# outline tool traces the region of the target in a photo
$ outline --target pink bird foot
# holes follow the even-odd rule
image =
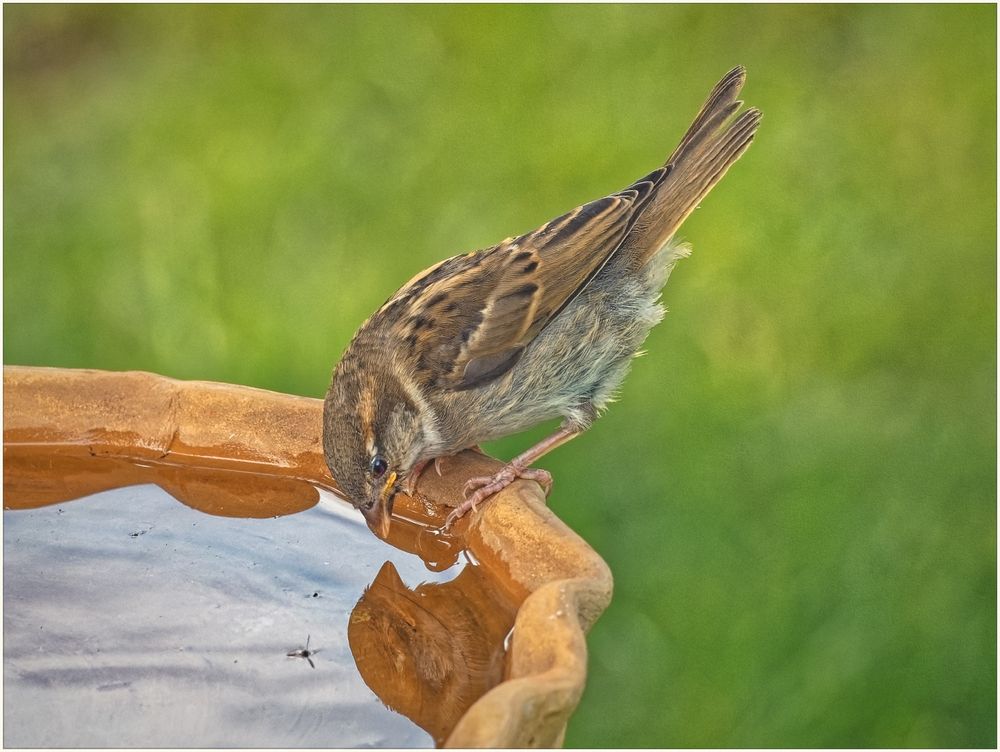
[[[444,531],[450,529],[451,525],[469,512],[477,510],[477,505],[505,488],[518,479],[534,480],[542,486],[544,492],[547,496],[552,486],[552,476],[547,470],[526,467],[512,462],[502,468],[492,476],[480,476],[469,479],[464,488],[465,501],[449,514],[444,525]]]
[[[411,497],[415,497],[417,483],[428,465],[432,463],[437,474],[440,477],[442,473],[442,467],[445,457],[435,457],[435,458],[418,462],[410,471],[403,483],[403,489],[406,494]]]

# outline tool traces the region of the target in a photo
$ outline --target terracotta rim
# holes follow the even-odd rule
[[[4,445],[42,444],[84,448],[92,454],[162,460],[178,464],[256,467],[336,489],[323,461],[321,437],[322,400],[215,382],[181,381],[149,373],[4,366]],[[611,601],[612,576],[604,560],[548,509],[538,484],[521,481],[506,489],[464,524],[467,549],[500,580],[510,582],[525,597],[516,617],[509,659],[509,677],[474,703],[459,721],[446,742],[447,747],[547,747],[561,745],[567,722],[582,694],[586,678],[587,649],[584,635]],[[420,494],[448,507],[458,504],[464,479],[498,466],[495,460],[467,451],[446,464],[445,474],[425,473],[418,488]],[[419,518],[424,505],[405,497],[397,501],[397,509]]]

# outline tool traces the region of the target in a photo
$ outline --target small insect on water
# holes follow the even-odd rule
[[[287,653],[287,657],[302,658],[308,661],[309,665],[315,669],[315,665],[311,657],[320,651],[320,649],[310,650],[309,646],[310,644],[311,635],[307,635],[306,647],[297,649]]]

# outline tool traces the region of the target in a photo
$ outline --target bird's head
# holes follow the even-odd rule
[[[422,413],[414,387],[407,388],[395,375],[367,367],[356,369],[350,348],[335,371],[332,382],[325,399],[323,439],[325,460],[339,488],[353,505],[361,511],[372,531],[384,539],[388,534],[394,498],[416,463],[423,458],[428,445],[428,424],[432,417]]]

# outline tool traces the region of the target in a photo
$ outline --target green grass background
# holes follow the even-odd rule
[[[145,370],[319,396],[354,329],[404,280],[439,259],[525,231],[584,201],[612,192],[656,166],[673,147],[713,83],[737,62],[750,69],[745,98],[766,113],[757,142],[681,230],[696,252],[679,266],[664,294],[671,313],[653,333],[617,403],[590,433],[544,460],[557,479],[550,505],[606,558],[616,577],[615,601],[592,631],[589,684],[566,738],[570,746],[996,746],[996,8],[992,6],[397,6],[199,7],[6,5],[4,9],[4,363]],[[489,447],[502,457],[523,448],[537,433]]]

